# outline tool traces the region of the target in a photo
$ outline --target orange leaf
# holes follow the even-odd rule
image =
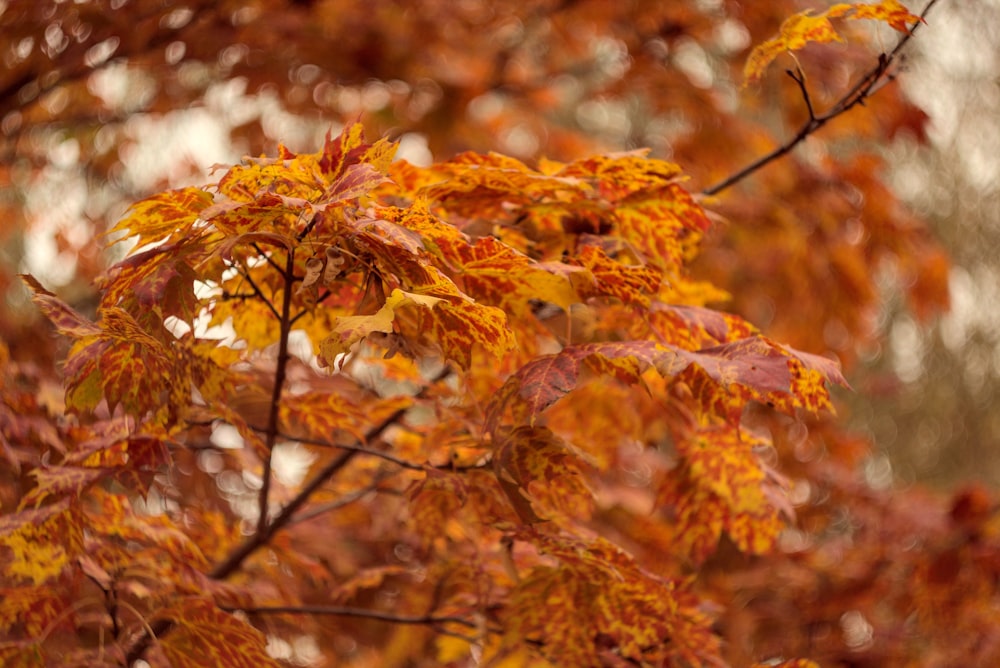
[[[619,665],[601,660],[606,650],[609,659],[655,665],[702,665],[719,651],[719,640],[712,634],[708,618],[694,607],[692,597],[672,581],[658,577],[644,570],[627,554],[601,537],[588,540],[566,535],[548,535],[535,530],[524,530],[517,533],[518,538],[533,543],[540,552],[558,560],[558,566],[537,566],[519,582],[504,613],[508,635],[515,639],[534,643],[537,651],[558,665],[577,666]]]
[[[889,24],[892,28],[900,32],[909,33],[913,24],[925,21],[919,16],[911,13],[897,0],[883,0],[875,4],[856,4],[852,6],[853,12],[847,16],[853,19],[873,19],[882,21]]]
[[[24,281],[32,292],[32,300],[59,331],[66,336],[77,337],[91,336],[100,333],[100,328],[45,288],[31,275],[23,274],[19,277]]]
[[[582,364],[586,362],[597,372],[611,375],[625,382],[636,383],[643,368],[648,368],[656,357],[657,347],[653,342],[636,341],[585,344],[566,348],[558,354],[541,356],[526,364],[507,380],[488,406],[485,428],[489,432],[495,432],[507,407],[514,408],[516,420],[533,424],[535,417],[575,388],[579,379]]]
[[[24,510],[5,516],[0,516],[0,546],[8,547],[10,556],[5,560],[4,575],[9,578],[29,579],[37,586],[61,574],[75,556],[83,553],[83,528],[79,508],[69,498],[65,498],[37,510]]]
[[[539,521],[535,512],[524,513],[523,500],[527,499],[540,514],[542,520],[560,516],[584,519],[590,515],[593,505],[593,495],[583,480],[581,459],[573,454],[567,446],[548,429],[522,426],[515,429],[499,444],[493,458],[494,471],[501,486],[525,521]]]
[[[199,668],[208,665],[242,668],[279,667],[278,663],[266,653],[266,640],[264,634],[232,614],[219,610],[211,600],[201,598],[185,598],[158,612],[157,617],[173,620],[174,628],[162,638],[158,639],[158,644],[173,668]]]
[[[763,444],[730,425],[701,429],[693,438],[678,442],[678,454],[682,457],[680,466],[664,480],[659,493],[659,502],[672,507],[678,524],[676,535],[691,559],[699,564],[714,550],[722,531],[726,532],[741,551],[759,555],[772,549],[783,526],[777,509],[768,500],[766,475],[753,447]]]

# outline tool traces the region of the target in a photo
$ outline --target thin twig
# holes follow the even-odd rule
[[[303,512],[297,515],[290,521],[290,525],[304,522],[331,511],[341,508],[357,501],[370,493],[378,491],[379,485],[386,480],[397,473],[385,471],[378,475],[372,483],[362,488],[347,494],[334,501],[314,506]]]
[[[281,319],[281,315],[268,297],[265,296],[260,288],[252,278],[249,272],[249,267],[246,272],[241,272],[242,277],[249,283],[255,295],[261,299],[274,316],[276,318],[280,320]]]
[[[789,69],[785,71],[798,85],[809,114],[810,120],[815,120],[816,118],[815,112],[812,103],[805,81],[805,75],[801,68],[799,68],[795,71]]]
[[[428,466],[422,464],[418,464],[395,456],[387,452],[364,446],[357,444],[334,444],[320,439],[300,438],[286,435],[282,435],[284,438],[306,444],[322,447],[338,448],[377,457],[406,469],[422,471],[427,470]]]
[[[770,163],[785,155],[831,120],[857,106],[863,105],[886,75],[890,67],[898,58],[901,51],[913,36],[930,10],[939,0],[930,0],[920,15],[921,20],[914,23],[908,32],[902,36],[894,49],[889,54],[880,54],[877,64],[870,70],[826,112],[818,116],[814,114],[804,83],[804,78],[800,79],[793,76],[802,91],[811,116],[790,140],[721,181],[701,191],[703,195],[714,195],[730,187]]]
[[[284,269],[274,261],[270,254],[264,251],[257,242],[252,242],[251,245],[261,258],[262,258],[274,269],[279,273],[283,273]]]
[[[355,450],[348,450],[329,463],[315,475],[277,515],[260,531],[250,536],[221,562],[207,574],[210,578],[218,580],[224,579],[240,568],[247,558],[269,542],[274,535],[290,523],[298,510],[303,507],[317,490],[347,465],[360,453]],[[172,623],[166,619],[161,619],[151,625],[145,634],[141,635],[127,654],[128,666],[143,657],[153,637],[162,638],[172,627]],[[369,441],[380,436],[407,412],[408,407],[402,407],[391,414],[378,425],[370,429],[365,435],[365,441]],[[451,369],[446,365],[417,396],[423,394],[432,386],[450,375]]]
[[[462,617],[452,616],[436,616],[432,615],[414,616],[399,615],[367,609],[339,606],[307,605],[303,606],[265,606],[255,607],[221,606],[221,610],[234,611],[242,611],[248,614],[298,614],[347,616],[380,620],[393,623],[410,625],[435,624],[455,624],[474,629],[480,627],[477,623]]]

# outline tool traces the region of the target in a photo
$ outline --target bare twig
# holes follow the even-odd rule
[[[239,610],[249,614],[300,614],[346,616],[373,619],[399,624],[415,625],[428,624],[455,624],[464,626],[468,628],[478,628],[478,624],[463,617],[451,616],[438,616],[430,615],[414,616],[400,615],[367,609],[340,606],[307,605],[301,606],[221,607],[222,610],[233,611]]]
[[[805,86],[804,77],[791,75],[800,87],[810,116],[795,135],[785,143],[714,185],[702,190],[703,195],[715,195],[754,173],[763,167],[787,154],[809,136],[817,131],[829,121],[859,105],[863,106],[868,98],[874,93],[885,79],[893,76],[887,71],[897,61],[902,50],[912,37],[930,10],[939,0],[930,0],[920,15],[921,21],[915,22],[907,33],[902,36],[894,49],[889,54],[880,54],[877,64],[867,72],[827,111],[819,115],[815,114]]]
[[[403,459],[384,451],[371,448],[357,444],[349,444],[345,445],[332,443],[319,439],[301,438],[283,434],[279,434],[284,438],[306,444],[322,447],[338,448],[356,452],[360,454],[367,454],[377,457],[406,469],[423,471],[430,467]]]
[[[383,472],[375,477],[371,484],[341,497],[334,501],[314,506],[294,517],[289,524],[297,524],[301,522],[307,521],[325,513],[341,508],[357,501],[369,494],[378,490],[380,484],[389,478],[396,474],[396,472]]]
[[[809,114],[810,120],[815,120],[816,118],[815,112],[812,103],[805,81],[805,75],[801,68],[797,68],[797,71],[787,70],[785,71],[798,85]]]
[[[257,242],[253,242],[251,245],[261,258],[275,269],[278,273],[283,273],[284,269],[276,263],[269,253],[265,252]]]
[[[268,308],[275,317],[280,320],[281,319],[281,315],[270,300],[270,299],[265,296],[260,288],[252,278],[248,270],[241,273],[242,277],[247,281],[254,293]]]

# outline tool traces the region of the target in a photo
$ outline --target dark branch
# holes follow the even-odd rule
[[[311,507],[307,510],[295,516],[289,524],[297,524],[334,510],[341,508],[361,499],[368,494],[374,492],[379,491],[379,485],[387,479],[395,475],[395,472],[383,472],[375,477],[372,483],[362,488],[350,493],[346,494],[337,500]]]
[[[268,308],[275,317],[280,320],[281,319],[281,315],[268,297],[264,295],[262,291],[250,275],[249,270],[240,273],[250,286],[254,293]]]
[[[792,75],[793,79],[798,83],[809,111],[810,117],[790,140],[718,183],[702,190],[703,195],[715,195],[747,177],[763,167],[785,155],[831,120],[859,105],[863,106],[868,98],[877,90],[879,84],[892,77],[888,70],[898,59],[903,48],[913,36],[930,10],[939,0],[930,0],[920,15],[921,21],[916,22],[910,28],[909,32],[902,36],[894,49],[889,54],[880,54],[877,64],[862,76],[858,82],[828,110],[819,116],[815,115],[811,102],[805,87],[804,77]]]
[[[280,325],[279,340],[274,381],[265,436],[266,454],[262,476],[262,485],[259,495],[259,503],[258,534],[267,527],[268,521],[269,491],[270,487],[273,449],[279,434],[278,418],[289,356],[288,351],[288,344],[291,326],[291,309],[295,277],[294,270],[294,251],[288,250],[286,260],[286,265],[283,272],[284,284],[282,310],[279,319]]]
[[[257,242],[253,242],[251,245],[258,254],[273,268],[280,273],[284,273],[284,269],[276,263],[269,253],[264,251]]]
[[[239,610],[249,614],[300,614],[346,616],[373,619],[399,624],[415,625],[456,624],[471,628],[479,628],[477,623],[461,617],[425,615],[421,616],[406,616],[366,609],[338,606],[307,605],[301,606],[221,607],[222,610],[233,611]]]
[[[209,577],[219,580],[224,579],[240,568],[247,558],[267,544],[276,533],[292,522],[294,516],[323,485],[353,460],[360,453],[356,450],[349,450],[329,463],[312,478],[287,505],[282,508],[281,512],[260,531],[249,537],[212,570],[208,573]],[[370,429],[365,435],[365,442],[379,437],[391,426],[401,419],[408,409],[404,407],[395,411],[378,425]],[[149,632],[142,634],[127,654],[128,666],[143,657],[152,640]],[[172,625],[169,620],[161,619],[150,626],[153,637],[159,638],[168,633]],[[436,376],[432,378],[418,396],[451,373],[451,369],[446,366]]]
[[[289,440],[320,447],[338,448],[362,454],[368,454],[385,460],[406,469],[423,471],[430,467],[399,458],[389,453],[357,444],[351,444],[345,445],[332,443],[319,439],[301,438],[285,434],[279,433],[281,437]]]
[[[796,71],[786,70],[786,72],[796,83],[798,85],[809,114],[810,121],[814,121],[816,118],[815,112],[805,82],[805,74],[799,67]]]

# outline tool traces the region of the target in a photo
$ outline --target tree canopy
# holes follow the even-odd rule
[[[0,655],[8,665],[193,665],[496,666],[946,665],[995,662],[996,531],[991,494],[972,487],[945,501],[918,489],[894,489],[864,474],[872,445],[843,428],[834,391],[880,340],[879,309],[899,294],[919,319],[947,306],[946,255],[886,186],[878,146],[903,133],[920,140],[926,118],[892,83],[935,2],[911,12],[894,0],[804,8],[797,4],[541,2],[351,2],[166,3],[107,2],[8,4],[3,10],[2,126],[12,226],[4,243],[14,255],[37,234],[54,233],[55,249],[75,258],[59,285],[12,267],[7,275],[0,419],[0,547],[4,554]],[[152,122],[225,105],[224,130],[256,153],[189,182],[143,182],[131,171]],[[28,204],[60,171],[87,185],[87,211],[39,224]],[[30,319],[17,297],[23,284],[43,319]],[[93,234],[77,235],[69,221],[90,216]],[[198,166],[198,155],[144,156]]]

